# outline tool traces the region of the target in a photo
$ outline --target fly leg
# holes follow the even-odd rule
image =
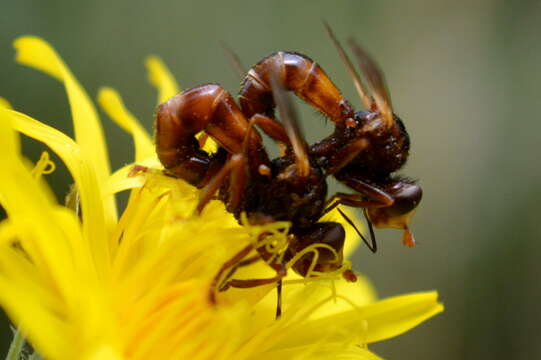
[[[225,263],[221,267],[211,283],[209,290],[209,300],[212,304],[216,304],[216,291],[226,291],[229,287],[240,288],[251,288],[270,284],[277,283],[277,301],[276,318],[281,317],[281,307],[282,301],[281,296],[282,278],[287,275],[287,271],[283,263],[275,264],[271,264],[273,268],[276,272],[276,276],[269,278],[239,279],[230,279],[236,270],[240,267],[249,265],[261,259],[260,254],[244,259],[255,247],[254,244],[249,244],[241,250]]]
[[[229,271],[236,266],[254,249],[254,244],[250,244],[243,248],[236,254],[222,265],[212,281],[209,290],[209,300],[212,304],[216,304],[216,290],[222,287],[219,284],[222,277],[227,271]]]
[[[240,279],[234,279],[228,280],[220,290],[226,290],[230,287],[239,288],[250,288],[276,283],[277,285],[277,303],[275,319],[280,318],[282,311],[282,279],[287,275],[287,271],[284,264],[280,263],[273,266],[277,273],[274,277],[268,278]]]
[[[246,259],[240,261],[234,266],[231,269],[224,278],[223,282],[222,280],[222,284],[219,288],[218,291],[223,291],[227,290],[227,283],[233,276],[238,269],[249,265],[253,264],[261,259],[260,255],[256,253],[256,255],[250,257]]]
[[[199,215],[203,209],[214,196],[214,195],[222,185],[226,178],[231,174],[231,184],[235,187],[243,187],[242,185],[245,181],[242,171],[246,163],[246,158],[240,154],[234,154],[225,164],[212,178],[209,183],[202,188],[199,194],[199,200],[196,211]],[[235,201],[240,201],[240,191],[238,190],[232,192],[232,198],[234,194]],[[241,176],[243,180],[240,180]],[[238,181],[234,180],[238,179]]]
[[[276,268],[277,273],[275,276],[268,278],[241,279],[232,279],[227,281],[223,286],[223,290],[227,290],[229,287],[240,288],[251,288],[271,284],[277,282],[287,275],[287,272],[284,265],[280,263],[280,266]]]
[[[359,192],[359,194],[355,194],[337,193],[331,197],[325,210],[325,214],[340,204],[353,207],[360,208],[389,207],[394,203],[394,199],[391,195],[384,191],[367,183],[357,179],[349,178],[344,183],[351,188]]]

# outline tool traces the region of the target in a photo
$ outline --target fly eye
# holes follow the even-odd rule
[[[422,196],[422,190],[420,186],[414,183],[404,183],[402,182],[395,185],[390,189],[388,191],[390,195],[394,198],[394,203],[390,207],[386,208],[386,212],[387,212],[389,216],[400,216],[409,213],[416,208],[421,200]]]
[[[356,112],[354,115],[354,119],[359,122],[365,121],[367,119],[373,114],[373,112],[365,110],[361,110],[363,111]]]
[[[369,122],[369,121],[374,119],[377,115],[377,113],[372,111],[364,110],[357,112],[354,115],[354,119],[358,126],[363,126]]]
[[[384,189],[394,200],[393,205],[386,207],[376,207],[367,209],[367,214],[369,219],[376,228],[390,228],[407,229],[409,223],[422,197],[422,190],[420,186],[411,181],[396,181],[396,182]]]

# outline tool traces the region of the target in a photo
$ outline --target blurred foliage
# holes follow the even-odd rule
[[[156,95],[146,81],[143,60],[149,54],[158,54],[169,65],[183,89],[207,82],[219,82],[235,94],[239,81],[223,55],[219,42],[224,41],[237,52],[246,67],[275,50],[292,50],[304,53],[320,63],[355,106],[360,106],[352,85],[324,32],[320,19],[327,19],[342,40],[354,35],[376,58],[385,72],[396,110],[404,120],[412,137],[412,153],[405,173],[420,180],[426,194],[412,227],[420,245],[411,250],[400,246],[398,231],[378,231],[380,250],[375,256],[362,248],[357,255],[355,267],[373,279],[382,297],[415,290],[439,289],[447,312],[400,338],[374,345],[376,351],[388,358],[434,359],[527,359],[541,357],[541,344],[534,338],[540,331],[541,315],[537,309],[541,291],[537,282],[541,267],[537,257],[541,249],[538,225],[541,171],[538,162],[541,127],[537,106],[541,94],[540,47],[541,1],[480,0],[468,3],[420,0],[404,2],[353,1],[332,2],[321,0],[306,2],[262,1],[108,1],[102,0],[83,2],[63,0],[46,1],[6,0],[0,15],[0,95],[10,100],[14,107],[61,129],[71,131],[68,106],[61,86],[39,73],[14,64],[10,42],[18,35],[37,34],[53,44],[91,95],[95,96],[100,86],[108,85],[120,90],[128,107],[151,130]],[[131,141],[102,114],[110,145],[112,167],[116,168],[131,160]],[[318,139],[332,130],[313,110],[299,103],[308,140]],[[48,179],[62,200],[71,181],[61,165]],[[43,146],[27,140],[23,145],[30,159],[37,160]],[[5,324],[6,342],[12,337]]]

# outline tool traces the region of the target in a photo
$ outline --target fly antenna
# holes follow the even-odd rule
[[[246,75],[246,71],[240,60],[240,59],[236,53],[225,43],[221,41],[220,43],[225,54],[229,62],[236,72],[239,77],[240,80],[244,79],[245,75]]]

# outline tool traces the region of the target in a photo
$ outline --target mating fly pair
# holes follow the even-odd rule
[[[408,247],[415,244],[408,225],[422,194],[421,188],[414,181],[392,174],[406,163],[410,143],[404,124],[393,112],[383,76],[376,64],[355,41],[349,41],[370,90],[370,95],[347,55],[326,23],[327,31],[349,72],[366,110],[355,112],[319,65],[306,56],[292,52],[277,52],[263,59],[249,70],[244,79],[238,96],[240,107],[227,91],[217,84],[205,84],[184,91],[159,106],[156,121],[156,151],[167,175],[182,179],[200,189],[199,213],[211,199],[219,199],[238,220],[245,213],[250,224],[259,225],[279,221],[290,221],[287,251],[280,258],[255,244],[248,245],[222,266],[211,285],[210,300],[215,303],[216,291],[232,287],[244,288],[277,282],[280,291],[281,280],[286,274],[286,264],[307,247],[319,244],[318,256],[309,251],[292,265],[293,270],[302,276],[335,271],[341,268],[345,233],[341,224],[334,222],[318,222],[325,213],[340,205],[362,208],[369,225],[371,240],[363,239],[372,251],[377,251],[372,227],[404,229],[403,241]],[[334,133],[311,145],[307,144],[300,131],[288,91],[293,92],[334,122]],[[262,258],[277,272],[272,278],[236,280],[231,278],[235,268]],[[259,129],[280,144],[283,151],[279,158],[269,159]],[[327,199],[327,180],[331,175],[351,189],[353,193],[337,193]],[[218,150],[213,154],[206,153],[196,135],[202,131],[218,143]],[[348,281],[355,281],[356,277],[350,270],[343,274]],[[257,256],[247,257],[255,249]],[[275,107],[278,111],[280,122],[275,116]]]

